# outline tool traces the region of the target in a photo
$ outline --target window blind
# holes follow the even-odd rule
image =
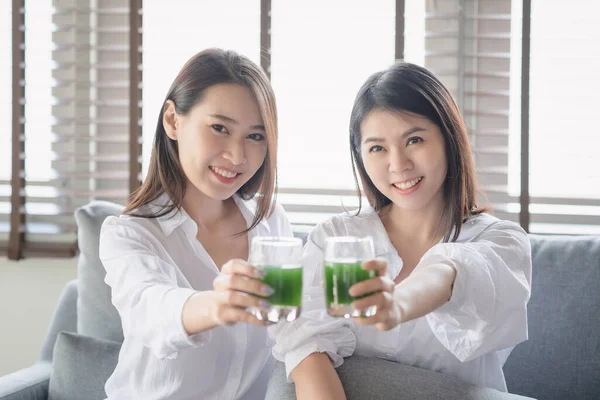
[[[21,220],[19,228],[11,227],[9,258],[17,259],[28,255],[73,255],[77,252],[76,229],[73,214],[76,208],[96,199],[124,202],[130,192],[138,186],[141,178],[141,0],[58,0],[41,2],[28,0],[21,8],[25,35],[24,56],[24,97],[19,138],[24,148],[19,157],[13,149],[13,166],[21,167],[17,173],[22,179],[23,189],[19,190],[12,181],[12,204],[20,204],[18,215]],[[12,206],[14,221],[17,214]],[[18,130],[18,125],[13,124],[13,130]]]
[[[480,198],[480,203],[491,207],[493,214],[502,219],[518,221],[518,199],[509,193],[509,158],[511,37],[511,0],[445,0],[426,2],[425,67],[433,71],[452,92],[463,114],[468,131],[479,183],[486,197]]]

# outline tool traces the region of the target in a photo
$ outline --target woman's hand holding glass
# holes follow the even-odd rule
[[[210,310],[210,316],[216,325],[232,325],[239,322],[246,322],[261,326],[267,325],[267,321],[261,321],[246,309],[267,309],[271,306],[268,301],[258,296],[266,297],[273,293],[273,289],[259,280],[266,275],[264,271],[251,265],[244,260],[234,259],[223,265],[221,272],[213,282],[214,288]]]
[[[354,284],[349,290],[349,294],[353,297],[367,296],[357,299],[352,303],[352,307],[357,310],[366,310],[374,308],[378,311],[373,315],[362,317],[355,317],[354,320],[361,325],[375,325],[379,330],[386,331],[392,329],[402,321],[402,314],[400,308],[394,298],[395,284],[386,274],[387,265],[387,261],[379,259],[374,259],[363,262],[362,268],[369,271],[375,271],[377,275],[373,278]]]

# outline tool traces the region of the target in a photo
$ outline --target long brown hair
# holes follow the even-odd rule
[[[178,114],[185,115],[201,100],[206,89],[217,84],[234,83],[247,87],[252,91],[258,103],[266,133],[267,153],[264,162],[255,175],[238,190],[237,194],[246,200],[258,195],[256,212],[251,226],[241,233],[249,231],[272,212],[276,185],[277,131],[277,113],[274,93],[267,77],[260,67],[247,58],[232,51],[217,49],[207,49],[193,56],[183,67],[172,84],[162,105],[158,118],[148,173],[142,185],[130,197],[124,213],[145,218],[157,218],[181,209],[186,189],[185,175],[179,160],[177,143],[168,137],[163,125],[164,104],[169,100],[173,101]],[[166,192],[171,201],[171,205],[162,205],[160,212],[149,214],[140,212],[138,208],[154,201]]]
[[[438,230],[444,233],[444,242],[454,241],[458,238],[464,221],[469,217],[485,211],[476,203],[477,184],[475,176],[475,170],[465,124],[457,105],[448,89],[427,69],[410,63],[398,62],[389,68],[371,75],[358,92],[351,114],[350,129],[350,143],[353,171],[359,199],[359,212],[361,205],[360,198],[361,192],[357,176],[357,172],[370,205],[378,212],[392,201],[376,188],[366,171],[360,152],[361,135],[360,125],[364,118],[374,109],[381,109],[394,112],[415,114],[427,118],[439,127],[444,139],[447,164],[447,173],[444,184],[444,198],[445,204]]]

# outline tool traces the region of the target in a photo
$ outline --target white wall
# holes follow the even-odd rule
[[[29,366],[37,360],[46,332],[49,325],[60,294],[65,283],[76,277],[76,258],[68,259],[29,259],[16,262],[7,260],[5,256],[0,256],[0,376],[4,375]]]

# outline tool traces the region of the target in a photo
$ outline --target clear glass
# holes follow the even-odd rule
[[[274,294],[263,297],[270,302],[271,306],[268,310],[255,308],[250,308],[249,311],[263,321],[276,322],[280,320],[293,321],[300,315],[301,309],[303,276],[301,263],[302,249],[302,239],[293,237],[253,237],[251,244],[249,262],[256,267],[263,269],[266,273],[266,277],[259,279],[274,289]]]
[[[374,249],[372,237],[357,238],[359,237],[327,237],[324,261],[324,275],[327,313],[334,317],[368,317],[376,314],[376,305],[363,310],[357,310],[352,307],[352,302],[357,299],[368,296],[369,294],[357,297],[350,296],[348,292],[350,287],[357,283],[367,280],[376,276],[376,272],[364,270],[361,266],[363,262],[374,258]]]

